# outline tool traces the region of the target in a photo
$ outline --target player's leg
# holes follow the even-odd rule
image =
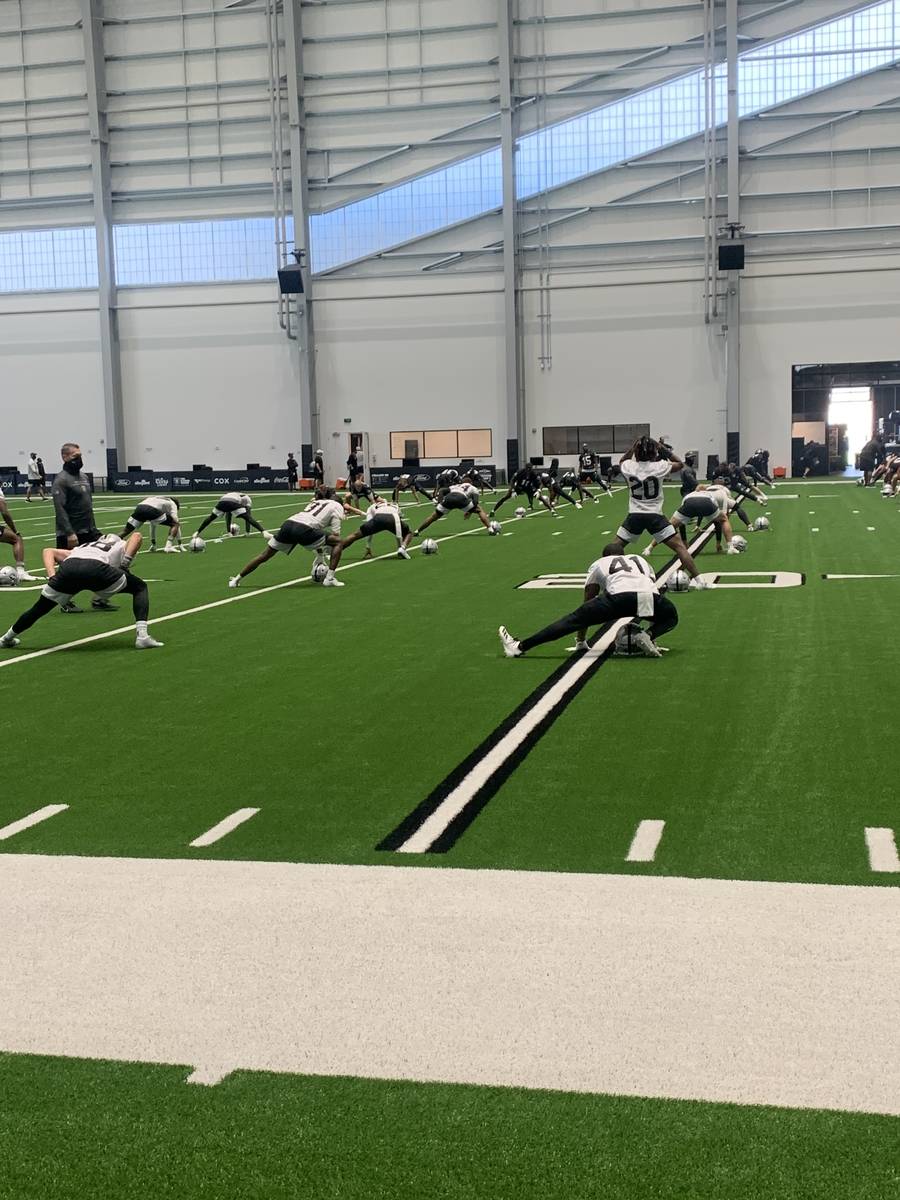
[[[330,568],[333,572],[340,563],[342,556],[344,550],[365,536],[361,529],[357,529],[356,531],[339,541],[337,545],[333,547],[330,562]],[[371,557],[371,545],[367,552],[366,557]],[[371,543],[371,538],[369,538],[369,543]]]
[[[203,521],[194,534],[194,538],[199,538],[200,536],[218,517],[224,515],[216,510],[213,510]]]
[[[438,510],[437,510],[427,518],[418,528],[415,532],[414,536],[418,537],[428,528],[443,516],[443,512]]]
[[[555,490],[555,496],[560,496],[575,507],[579,508],[581,507],[580,502],[575,500],[572,495],[561,487],[557,486]]]
[[[150,609],[149,590],[145,580],[126,572],[124,585],[117,590],[132,597],[132,606],[136,629],[135,647],[139,649],[160,648],[164,645],[149,634],[148,625]]]
[[[13,533],[9,528],[4,528],[0,534],[0,541],[12,546],[17,577],[19,582],[36,582],[36,577],[28,573],[25,566],[25,556],[24,541],[19,533]]]
[[[229,581],[229,586],[234,587],[238,586],[239,581],[245,578],[252,573],[260,566],[275,556],[278,550],[273,548],[269,545],[259,554],[252,559],[242,568],[240,572]]]
[[[668,597],[660,595],[655,597],[653,617],[648,632],[651,639],[655,644],[658,638],[673,630],[677,626],[679,619],[677,607]]]
[[[35,623],[54,609],[57,603],[42,594],[32,606],[16,620],[7,632],[0,639],[0,648],[11,648],[18,644],[19,636],[32,627]]]
[[[513,496],[514,489],[510,486],[506,493],[494,504],[491,515],[494,517],[502,505]]]
[[[486,530],[490,531],[490,526],[491,522],[489,517],[485,510],[479,504],[473,510]]]
[[[527,638],[518,641],[509,634],[505,627],[501,627],[500,635],[506,654],[510,657],[517,657],[536,647],[562,638],[615,618],[617,614],[608,597],[599,595]]]

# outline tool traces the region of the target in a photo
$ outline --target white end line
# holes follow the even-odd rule
[[[625,860],[631,862],[654,862],[656,852],[662,837],[666,822],[662,820],[642,820],[638,825]]]
[[[247,821],[259,812],[259,808],[242,808],[226,817],[207,831],[190,842],[190,847],[203,847],[208,846],[218,841],[240,825]]]
[[[0,840],[5,840],[69,808],[68,804],[52,804],[43,807],[5,826],[0,829]]]
[[[865,836],[869,857],[870,867],[873,872],[888,873],[900,873],[900,858],[896,844],[893,830],[889,828],[866,827]]]

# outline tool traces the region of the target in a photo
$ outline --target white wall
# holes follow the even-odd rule
[[[127,291],[120,294],[119,326],[126,415],[126,454],[120,457],[120,467],[132,463],[152,468],[189,468],[194,461],[225,469],[245,467],[247,461],[282,466],[289,450],[300,452],[300,409],[296,354],[278,326],[272,286]]]
[[[0,308],[0,376],[3,382],[0,410],[0,465],[17,465],[23,472],[29,452],[35,449],[43,458],[49,475],[59,469],[59,446],[66,441],[80,441],[87,469],[102,475],[106,473],[104,404],[99,352],[99,325],[95,297],[71,293],[65,297],[32,296],[6,297]]]

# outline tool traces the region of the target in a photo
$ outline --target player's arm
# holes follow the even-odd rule
[[[44,548],[42,551],[42,561],[48,578],[52,577],[55,573],[57,566],[69,556],[70,551],[60,549]]]
[[[0,515],[6,525],[14,536],[18,536],[18,531],[16,527],[5,498],[0,498]]]

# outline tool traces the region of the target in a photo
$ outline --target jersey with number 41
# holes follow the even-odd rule
[[[669,460],[649,461],[644,462],[632,459],[619,462],[619,468],[628,485],[630,494],[629,505],[629,513],[662,513],[664,500],[663,481],[673,469]]]
[[[634,554],[605,556],[591,564],[586,577],[586,585],[595,584],[604,593],[610,596],[625,593],[658,594],[655,571],[644,557]]]

